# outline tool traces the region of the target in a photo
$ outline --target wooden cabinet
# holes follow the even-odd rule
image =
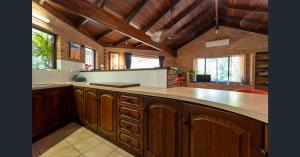
[[[97,93],[97,89],[89,88],[85,88],[84,91],[84,115],[83,113],[84,119],[84,123],[95,129],[97,129],[97,100],[98,102]]]
[[[183,141],[182,146],[182,156],[197,157],[201,156],[210,157],[248,157],[261,156],[261,148],[263,148],[263,133],[264,125],[261,123],[252,119],[236,114],[223,111],[202,106],[196,106],[184,104],[183,110],[182,127],[182,137]]]
[[[70,120],[71,114],[72,114],[71,101],[71,92],[69,87],[65,87],[61,88],[55,88],[47,90],[47,104],[48,102],[47,108],[48,118],[48,122],[47,124],[49,128],[53,128],[57,127],[63,123],[69,120]]]
[[[69,86],[67,87],[60,87],[47,89],[33,90],[32,93],[32,140],[34,141],[38,139],[62,125],[72,120],[72,115],[71,92],[71,87]]]
[[[166,99],[156,98],[145,98],[144,105],[145,105],[144,122],[144,156],[151,157],[178,157],[180,152],[179,150],[180,148],[180,118],[181,116],[180,105],[178,101]]]
[[[99,90],[98,95],[99,100],[98,102],[98,106],[97,113],[98,111],[98,116],[97,121],[98,119],[98,131],[103,135],[110,139],[115,140],[116,138],[116,92],[113,91]]]
[[[84,123],[84,92],[82,87],[73,87],[73,101],[72,101],[75,106],[74,109],[74,113],[77,120],[78,120],[82,123]]]
[[[47,118],[46,114],[47,114],[46,98],[46,94],[44,91],[40,90],[35,90],[37,91],[32,91],[32,139],[33,139],[46,130],[46,123]]]
[[[138,156],[141,156],[143,151],[143,103],[140,96],[138,95],[131,94],[125,93],[118,93],[117,110],[117,141],[123,145],[125,147],[134,154]]]

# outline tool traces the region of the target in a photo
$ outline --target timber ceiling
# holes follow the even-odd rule
[[[268,0],[36,0],[47,10],[51,12],[69,24],[99,43],[105,47],[114,47],[144,49],[157,49],[169,52],[176,57],[176,50],[212,28],[221,25],[264,34],[268,34]],[[152,34],[161,30],[165,30],[159,41],[153,42],[151,39]],[[107,16],[101,16],[104,12],[108,13]],[[99,9],[103,12],[98,12]],[[111,16],[115,18],[108,18]]]

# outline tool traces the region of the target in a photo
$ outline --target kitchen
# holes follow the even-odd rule
[[[146,0],[123,1],[111,0],[33,0],[32,5],[32,156],[150,156],[165,157],[182,156],[233,157],[268,156],[268,1],[250,0],[237,1],[211,0],[168,0],[164,1]]]

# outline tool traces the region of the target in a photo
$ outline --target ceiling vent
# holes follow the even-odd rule
[[[219,40],[211,41],[206,42],[206,47],[211,47],[224,46],[229,45],[229,39],[223,39]]]

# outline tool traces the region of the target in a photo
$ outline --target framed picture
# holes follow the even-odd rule
[[[70,58],[73,59],[80,60],[80,54],[81,46],[78,44],[77,44],[70,42]]]

